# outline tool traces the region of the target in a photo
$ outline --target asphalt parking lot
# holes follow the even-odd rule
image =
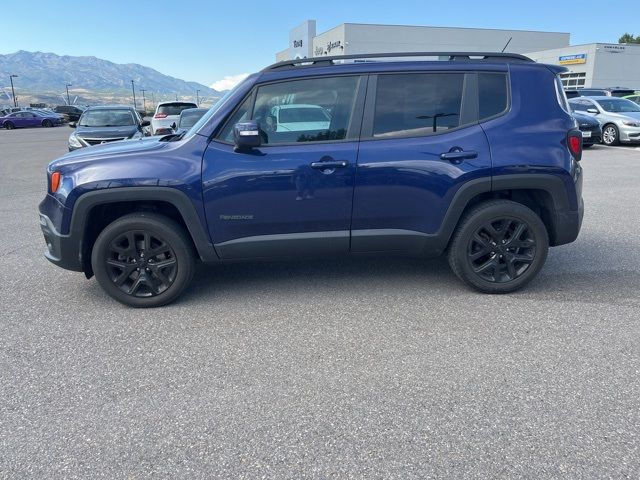
[[[471,292],[454,277],[444,260],[426,261],[402,258],[332,259],[279,263],[246,263],[199,270],[189,291],[176,303],[160,309],[134,311],[111,300],[92,279],[54,267],[45,260],[36,207],[46,191],[45,165],[65,150],[69,128],[61,128],[0,131],[0,424],[0,478],[429,478],[639,478],[640,463],[640,149],[595,147],[584,153],[586,216],[577,242],[552,249],[541,275],[524,291],[506,296],[489,296]]]

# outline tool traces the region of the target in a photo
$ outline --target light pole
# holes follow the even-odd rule
[[[73,86],[70,84],[66,84],[67,101],[67,105],[70,105],[70,102],[69,91],[68,87]]]
[[[11,86],[12,90],[12,94],[14,103],[14,107],[16,107],[18,106],[17,101],[15,94],[13,80],[13,78],[17,78],[18,76],[19,75],[11,74],[10,77]]]
[[[135,94],[134,80],[131,80],[133,96],[134,109],[136,109],[137,108]]]
[[[196,104],[199,108],[199,94],[200,90],[196,90],[196,94],[197,98]]]
[[[146,116],[146,103],[145,94],[146,90],[144,89],[140,89],[141,93],[142,91],[143,101],[143,109]]]

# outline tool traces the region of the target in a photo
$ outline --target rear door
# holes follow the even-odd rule
[[[359,136],[364,100],[366,76],[348,75],[287,80],[260,85],[253,90],[230,117],[205,152],[203,160],[203,192],[208,226],[218,255],[223,258],[246,258],[347,253],[349,249],[349,235]],[[250,119],[257,121],[261,128],[262,145],[249,151],[234,151],[232,128],[234,124]],[[320,128],[297,110],[310,108],[326,112],[330,120]],[[280,106],[292,111],[286,130],[279,128],[275,114]]]
[[[358,170],[354,197],[351,250],[355,252],[384,251],[423,251],[429,239],[439,232],[448,208],[461,185],[472,180],[482,178],[490,185],[491,171],[491,158],[487,139],[478,121],[478,73],[469,72],[449,72],[426,71],[416,72],[380,74],[370,78],[358,162]]]

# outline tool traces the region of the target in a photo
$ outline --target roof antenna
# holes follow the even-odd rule
[[[502,48],[501,53],[504,53],[507,47],[511,41],[513,37],[510,37],[508,41],[505,45],[503,49]]]

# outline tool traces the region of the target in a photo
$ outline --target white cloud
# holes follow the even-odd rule
[[[216,81],[210,85],[210,88],[220,91],[228,90],[234,87],[249,75],[249,73],[241,73],[243,74],[231,75],[225,76],[223,79]]]

